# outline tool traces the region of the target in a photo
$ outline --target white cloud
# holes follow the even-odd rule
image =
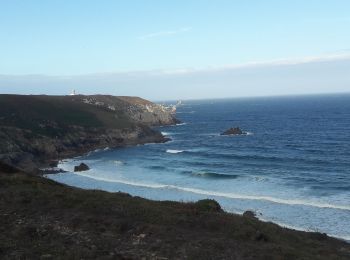
[[[346,60],[350,60],[350,52],[341,52],[343,53],[330,54],[326,55],[314,56],[310,56],[298,58],[288,59],[281,59],[266,61],[253,61],[244,63],[236,64],[229,64],[218,66],[212,66],[205,68],[180,68],[167,70],[163,70],[159,71],[163,74],[184,74],[200,72],[205,72],[227,70],[249,68],[269,67],[274,66],[297,65],[311,63],[326,62]]]
[[[181,75],[203,73],[207,73],[225,71],[232,71],[240,69],[253,69],[285,66],[289,66],[307,64],[328,62],[343,61],[350,61],[350,49],[345,49],[337,52],[323,55],[315,56],[307,56],[298,58],[288,59],[280,59],[264,61],[252,61],[244,63],[231,64],[227,64],[218,66],[198,67],[188,67],[168,69],[139,70],[131,71],[113,71],[102,73],[93,73],[87,74],[65,76],[68,78],[93,77],[125,77],[129,78],[148,77],[168,76],[175,75]],[[62,79],[64,76],[56,76]]]
[[[14,93],[31,94],[35,93],[58,94],[68,94],[73,89],[85,94],[106,93],[116,95],[131,95],[140,96],[151,99],[178,99],[201,98],[276,95],[318,93],[339,92],[350,92],[350,53],[344,53],[294,59],[285,59],[261,62],[252,62],[241,64],[202,68],[188,68],[165,70],[122,71],[118,72],[65,76],[23,75],[0,75],[0,93]]]
[[[144,35],[138,37],[138,39],[144,40],[150,38],[166,36],[168,36],[183,33],[188,32],[192,30],[192,27],[185,27],[176,30],[172,30],[162,31],[151,33]]]

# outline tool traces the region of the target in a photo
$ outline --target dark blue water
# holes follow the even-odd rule
[[[171,138],[171,142],[164,144],[155,144],[119,149],[94,152],[82,157],[62,162],[59,166],[70,171],[78,162],[85,161],[92,169],[87,172],[77,174],[67,173],[49,176],[58,181],[85,188],[96,188],[111,191],[123,191],[136,195],[158,200],[196,200],[204,198],[213,198],[219,201],[226,210],[240,213],[246,210],[255,210],[262,219],[305,230],[325,232],[331,235],[350,240],[350,95],[331,95],[325,96],[286,97],[197,101],[189,101],[179,108],[177,116],[184,124],[159,129]],[[249,133],[245,136],[219,136],[222,131],[237,125]]]

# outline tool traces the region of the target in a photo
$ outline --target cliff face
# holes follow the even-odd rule
[[[179,122],[174,116],[171,112],[161,105],[155,104],[147,100],[137,97],[133,97],[121,96],[119,97],[102,95],[86,96],[78,95],[80,96],[74,96],[73,99],[84,103],[101,107],[105,108],[118,113],[122,113],[135,122],[148,125],[154,126],[167,125],[171,125]]]
[[[92,150],[107,147],[115,147],[152,142],[165,142],[166,138],[156,131],[149,127],[153,126],[174,124],[178,122],[173,115],[159,106],[143,99],[131,97],[97,96],[34,96],[0,95],[0,160],[6,163],[31,172],[40,165],[49,161],[80,154]]]

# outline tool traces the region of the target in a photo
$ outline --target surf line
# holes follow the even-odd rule
[[[191,193],[210,196],[215,197],[221,197],[233,199],[251,200],[258,201],[265,201],[279,204],[307,206],[319,208],[327,208],[350,211],[350,206],[340,205],[335,205],[327,203],[319,203],[311,202],[300,200],[294,200],[282,199],[266,196],[259,196],[243,195],[231,193],[218,192],[214,191],[209,191],[193,188],[174,186],[176,185],[155,184],[139,183],[131,181],[124,180],[110,179],[101,177],[91,176],[86,174],[74,172],[73,174],[101,181],[116,183],[147,188],[160,189],[170,189],[188,192]]]

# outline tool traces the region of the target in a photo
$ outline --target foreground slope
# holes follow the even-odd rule
[[[55,160],[65,157],[73,156],[91,150],[109,146],[114,147],[151,142],[162,142],[166,140],[159,132],[152,130],[150,126],[173,124],[177,122],[173,115],[160,106],[137,97],[119,97],[103,95],[86,96],[82,95],[70,96],[50,96],[0,95],[0,153],[0,160],[28,171],[32,171],[42,163],[51,159]]]
[[[285,229],[274,224],[261,222],[248,214],[244,217],[223,212],[215,201],[207,200],[194,203],[164,202],[155,202],[121,193],[112,193],[74,188],[63,185],[41,177],[21,173],[0,163],[0,259],[9,259],[140,259],[144,257],[148,259],[343,259],[350,259],[350,245],[322,234],[301,232]]]

